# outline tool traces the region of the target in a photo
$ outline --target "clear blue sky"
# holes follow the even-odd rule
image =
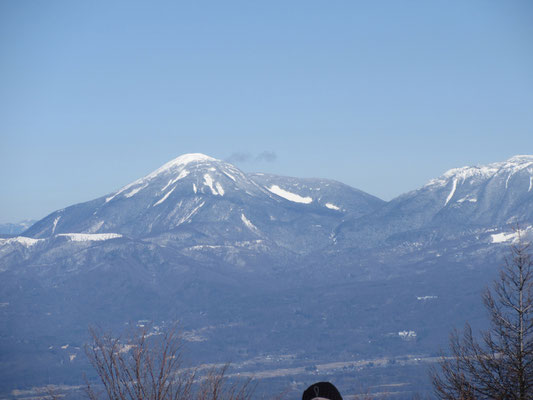
[[[54,210],[109,193],[184,153],[199,152],[221,159],[232,159],[243,171],[260,171],[300,177],[325,177],[339,180],[387,200],[421,185],[449,168],[504,160],[515,154],[533,154],[533,1],[470,0],[446,1],[196,1],[30,1],[4,0],[0,2],[0,165],[1,177],[0,222],[13,222],[26,218],[40,219]],[[258,156],[266,151],[271,157]]]

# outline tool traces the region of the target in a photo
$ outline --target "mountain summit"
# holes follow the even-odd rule
[[[149,174],[106,196],[57,211],[32,226],[24,235],[37,239],[43,239],[58,235],[83,234],[87,235],[110,234],[139,239],[155,238],[161,236],[179,238],[179,246],[201,244],[217,245],[245,240],[262,240],[300,252],[302,246],[327,245],[332,229],[346,215],[364,215],[380,207],[385,203],[375,197],[335,181],[327,180],[290,178],[261,174],[246,174],[231,164],[205,155],[196,153],[183,155],[171,161]]]
[[[372,245],[394,235],[405,235],[409,232],[423,232],[434,231],[440,234],[444,232],[458,232],[468,229],[496,228],[518,222],[533,221],[533,156],[525,155],[517,155],[506,161],[479,166],[471,166],[451,169],[439,177],[431,180],[425,186],[395,198],[375,213],[358,218],[347,219],[336,231],[337,236],[351,242],[365,242]]]

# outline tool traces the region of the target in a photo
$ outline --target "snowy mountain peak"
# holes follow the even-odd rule
[[[208,162],[219,161],[219,160],[203,154],[199,153],[187,153],[189,154],[184,154],[168,162],[153,173],[155,174],[178,167],[182,167],[187,165],[191,163],[204,163]]]
[[[184,154],[168,162],[142,179],[144,180],[153,178],[163,173],[166,173],[177,170],[180,170],[189,165],[192,164],[193,167],[203,164],[214,162],[218,162],[221,161],[211,157],[200,153],[187,153],[189,154]]]
[[[480,180],[484,180],[489,179],[498,175],[512,175],[523,170],[527,169],[530,175],[533,175],[533,155],[516,155],[506,161],[477,166],[467,166],[448,170],[440,177],[430,180],[425,187],[437,185],[440,186],[446,185],[451,180],[456,180],[462,182],[469,179]]]
[[[117,196],[124,193],[125,196],[129,198],[137,193],[147,187],[150,182],[163,176],[173,174],[177,177],[171,183],[175,183],[179,180],[189,175],[190,171],[186,169],[186,167],[194,169],[200,166],[204,166],[214,163],[221,163],[221,161],[206,155],[199,153],[187,153],[189,154],[184,154],[168,162],[159,168],[147,175],[125,186],[105,199],[107,203],[112,200]]]
[[[532,165],[533,163],[533,155],[516,155],[507,160],[507,164],[512,164],[516,165],[518,164],[520,165],[527,164],[526,166]]]
[[[408,202],[414,199],[418,199],[413,204],[420,208],[420,201],[425,202],[432,211],[427,213],[426,217],[430,220],[438,213],[440,217],[452,220],[448,212],[460,215],[470,222],[489,223],[508,223],[515,218],[527,219],[531,212],[525,205],[530,201],[533,194],[533,155],[517,155],[505,161],[492,163],[485,165],[457,168],[449,170],[439,177],[431,180],[422,188],[398,197],[398,202]],[[449,210],[445,213],[439,213],[444,209]]]

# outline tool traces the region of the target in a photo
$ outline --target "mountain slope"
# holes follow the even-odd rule
[[[393,236],[420,231],[437,230],[441,233],[455,233],[469,229],[500,227],[514,223],[527,223],[533,221],[533,156],[515,156],[506,161],[480,166],[452,169],[418,189],[395,198],[375,213],[361,218],[352,218],[340,225],[336,231],[337,240],[363,243],[367,246],[375,246]]]
[[[386,202],[376,197],[349,186],[333,180],[321,179],[304,179],[280,176],[269,174],[258,173],[247,175],[253,180],[271,192],[290,201],[309,205],[318,211],[326,209],[337,211],[341,215],[349,215],[353,217],[358,217],[374,212],[383,206]]]
[[[368,214],[385,203],[381,200],[337,182],[324,180],[306,181],[300,179],[269,176],[247,175],[232,165],[201,154],[186,154],[171,161],[157,170],[109,195],[55,212],[32,226],[25,235],[37,240],[63,234],[99,234],[108,233],[134,239],[144,239],[154,241],[158,237],[164,237],[165,242],[174,241],[176,246],[225,245],[246,241],[264,241],[273,246],[281,246],[297,253],[305,252],[307,247],[324,246],[334,228],[347,212],[358,215]],[[316,202],[308,196],[310,189],[322,194]],[[302,196],[287,190],[301,191]],[[335,203],[343,203],[342,211]]]
[[[157,170],[109,195],[57,211],[27,229],[23,236],[0,238],[0,395],[14,388],[56,382],[80,384],[81,371],[89,369],[82,355],[88,325],[96,324],[117,332],[131,321],[140,324],[153,320],[158,326],[178,320],[186,332],[196,363],[239,361],[261,372],[256,360],[272,362],[272,355],[291,358],[297,370],[315,379],[316,363],[377,358],[382,360],[368,385],[399,382],[414,382],[413,376],[426,376],[423,364],[405,370],[387,361],[396,356],[401,361],[418,354],[432,355],[447,344],[449,326],[462,326],[467,319],[476,327],[484,324],[478,295],[497,270],[508,243],[516,238],[506,224],[520,221],[528,238],[532,233],[532,156],[519,156],[502,163],[451,170],[421,188],[386,202],[335,181],[320,179],[302,179],[263,174],[246,174],[229,164],[197,153],[178,157]],[[335,370],[334,375],[353,378],[353,371]],[[280,390],[294,379],[279,383]]]

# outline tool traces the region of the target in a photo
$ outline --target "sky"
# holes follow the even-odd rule
[[[267,172],[281,175],[335,179],[386,200],[417,188],[450,168],[503,161],[517,154],[533,154],[533,2],[528,0],[364,1],[134,1],[28,1],[0,0],[0,223],[42,218],[54,210],[105,195],[146,174],[181,154],[197,152],[234,163],[245,172]]]

